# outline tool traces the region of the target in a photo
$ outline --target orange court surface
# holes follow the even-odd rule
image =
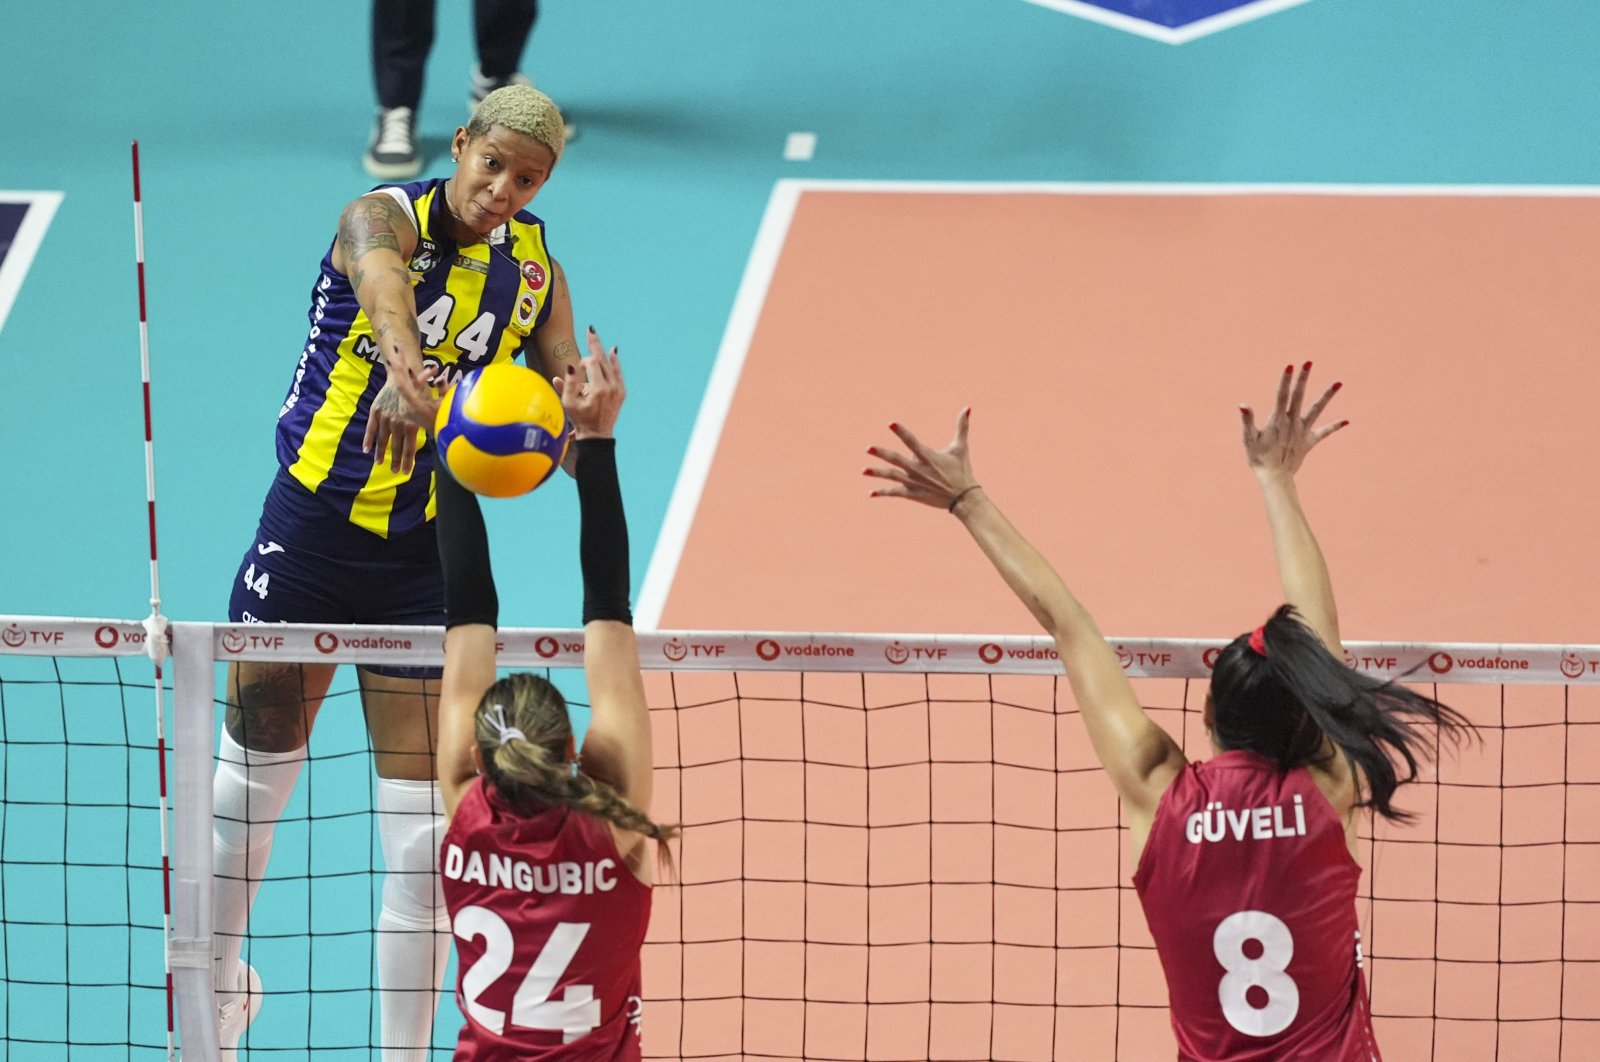
[[[944,446],[958,408],[973,406],[972,445],[978,478],[1064,575],[1110,636],[1227,639],[1262,621],[1280,598],[1266,525],[1239,447],[1239,403],[1266,417],[1284,364],[1312,359],[1314,388],[1346,382],[1327,415],[1353,424],[1317,449],[1300,476],[1303,498],[1331,563],[1347,641],[1594,644],[1600,568],[1588,560],[1600,502],[1585,481],[1600,459],[1591,398],[1575,385],[1600,336],[1583,256],[1600,242],[1600,197],[1519,189],[1169,186],[969,186],[780,182],[758,237],[640,601],[640,625],[682,629],[1036,634],[1027,615],[948,516],[897,500],[868,500],[866,445],[892,446],[891,419]],[[1113,789],[1098,768],[1065,683],[1038,677],[714,674],[651,678],[658,712],[658,807],[692,827],[681,889],[660,892],[646,976],[682,1004],[655,1005],[646,1053],[705,1057],[1170,1059],[1166,989],[1134,891]],[[1360,915],[1379,1042],[1388,1060],[1590,1059],[1600,1047],[1589,960],[1599,960],[1600,702],[1592,686],[1433,686],[1482,728],[1481,737],[1401,795],[1414,825],[1363,827]],[[1210,755],[1199,715],[1203,682],[1140,680],[1140,698],[1195,759]]]
[[[1345,381],[1327,416],[1353,422],[1311,456],[1300,478],[1306,506],[1331,563],[1347,639],[1592,643],[1600,567],[1588,561],[1600,498],[1584,485],[1600,457],[1592,400],[1574,381],[1600,345],[1600,311],[1583,266],[1600,239],[1600,200],[1589,190],[1454,187],[885,184],[781,181],[770,204],[642,596],[640,622],[668,629],[1033,633],[1031,622],[952,523],[904,502],[868,499],[866,446],[892,444],[891,419],[944,446],[958,408],[971,404],[973,465],[993,497],[1058,567],[1109,635],[1226,638],[1259,622],[1279,598],[1265,523],[1240,451],[1237,405],[1248,402],[1265,417],[1282,364],[1314,360],[1313,387]]]

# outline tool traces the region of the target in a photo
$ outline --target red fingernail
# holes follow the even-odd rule
[[[1241,413],[1249,413],[1249,407],[1242,404],[1238,407]]]
[[[1341,422],[1340,427],[1346,426],[1350,424],[1350,421],[1347,419]]]
[[[870,446],[865,450],[868,454],[873,456],[877,456],[877,452],[876,447]]]
[[[1330,389],[1333,391],[1338,391],[1342,386],[1342,382],[1335,382]]]
[[[899,428],[898,422],[891,422],[889,426],[891,430],[897,431]]]
[[[1312,361],[1306,361],[1303,366],[1302,371],[1309,371],[1312,366]]]

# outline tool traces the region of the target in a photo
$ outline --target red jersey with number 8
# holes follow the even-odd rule
[[[454,1062],[482,1062],[499,1059],[628,1062],[641,1058],[640,951],[649,921],[651,889],[632,874],[619,854],[607,822],[561,806],[531,816],[517,815],[484,779],[478,779],[463,795],[441,845],[443,892],[455,936],[459,969],[457,999],[466,1020],[458,1039]]]
[[[1252,752],[1231,751],[1185,767],[1162,796],[1134,880],[1165,973],[1179,1062],[1379,1062],[1364,977],[1355,900],[1361,869],[1348,850],[1342,820],[1304,767],[1281,774],[1270,761]]]

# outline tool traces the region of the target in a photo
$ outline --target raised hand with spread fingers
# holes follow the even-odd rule
[[[1251,407],[1240,405],[1246,459],[1255,473],[1266,504],[1284,598],[1336,656],[1342,654],[1337,612],[1325,559],[1302,510],[1294,479],[1307,455],[1319,442],[1350,424],[1345,419],[1317,428],[1316,422],[1343,384],[1335,382],[1301,415],[1312,366],[1308,360],[1297,371],[1294,365],[1287,366],[1279,380],[1274,409],[1264,426],[1257,428]]]
[[[1145,714],[1116,655],[1088,613],[1045,558],[1017,531],[980,485],[972,468],[969,444],[970,408],[957,415],[954,439],[942,450],[932,450],[904,425],[891,424],[890,428],[907,450],[868,447],[868,453],[883,464],[865,469],[864,474],[887,484],[873,489],[871,497],[901,498],[955,514],[1015,594],[1054,640],[1096,753],[1123,801],[1131,830],[1135,862],[1153,820],[1161,793],[1186,762],[1174,739]]]

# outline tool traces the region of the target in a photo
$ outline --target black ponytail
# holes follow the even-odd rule
[[[1264,656],[1250,646],[1250,635],[1240,635],[1219,654],[1211,682],[1213,734],[1219,748],[1255,751],[1283,770],[1328,762],[1324,737],[1355,767],[1365,795],[1358,803],[1393,821],[1408,822],[1416,816],[1391,804],[1396,788],[1416,779],[1421,762],[1432,758],[1429,737],[1420,727],[1437,725],[1441,737],[1455,744],[1474,731],[1463,715],[1448,706],[1391,682],[1360,675],[1331,653],[1314,631],[1299,620],[1291,606],[1282,605],[1265,624],[1263,634]]]

